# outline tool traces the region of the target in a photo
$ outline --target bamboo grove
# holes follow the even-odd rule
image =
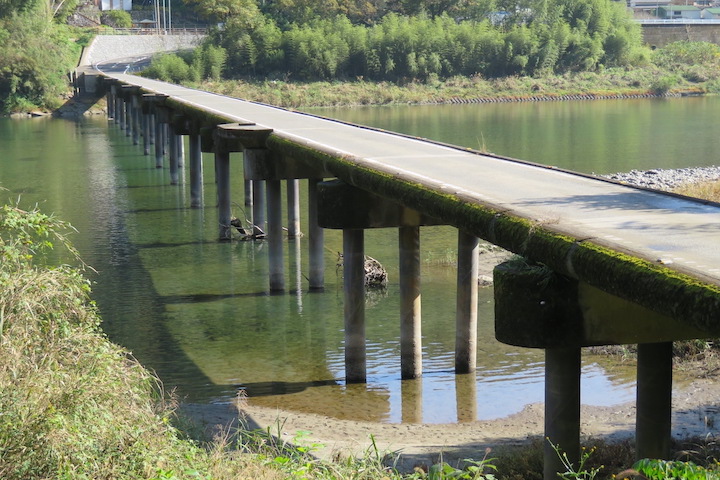
[[[533,7],[507,12],[487,12],[476,18],[458,18],[443,12],[435,16],[423,11],[411,16],[390,12],[375,23],[353,23],[348,16],[340,14],[330,17],[317,16],[302,23],[280,21],[270,14],[251,8],[236,14],[225,12],[222,23],[212,31],[204,55],[213,56],[215,76],[224,67],[225,77],[282,75],[298,80],[331,79],[351,79],[386,80],[398,82],[452,77],[456,75],[494,77],[597,70],[606,67],[639,65],[647,61],[648,51],[643,47],[640,28],[627,13],[624,4],[607,0],[547,0],[533,3]],[[195,70],[195,75],[208,76],[211,69]],[[148,73],[171,79],[160,70]],[[163,69],[160,61],[154,67]]]

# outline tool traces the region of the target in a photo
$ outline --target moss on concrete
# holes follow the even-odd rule
[[[506,213],[496,206],[471,203],[456,194],[443,192],[355,162],[354,159],[334,156],[330,153],[316,150],[310,145],[299,145],[272,135],[268,143],[270,148],[308,162],[321,162],[325,168],[347,183],[393,200],[405,206],[444,220],[456,227],[513,252],[542,263],[559,273],[582,280],[607,292],[667,315],[707,332],[720,333],[720,287],[668,268],[562,232],[553,231],[553,224],[545,224]]]

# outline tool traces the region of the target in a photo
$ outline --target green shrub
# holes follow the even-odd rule
[[[720,476],[717,471],[711,471],[703,467],[690,462],[660,460],[648,459],[641,459],[633,466],[633,470],[641,474],[645,478],[649,480],[681,479],[684,480],[717,480]]]
[[[664,95],[668,93],[672,88],[678,84],[678,80],[676,76],[672,75],[667,75],[657,79],[652,83],[650,87],[650,91],[656,95]]]
[[[176,54],[163,54],[154,57],[151,62],[150,66],[142,72],[143,76],[154,78],[167,82],[180,83],[192,79],[191,75],[192,73],[191,69],[187,62],[180,56]]]
[[[101,18],[101,23],[109,26],[115,28],[132,28],[132,19],[130,15],[127,11],[123,10],[111,10],[102,13]]]

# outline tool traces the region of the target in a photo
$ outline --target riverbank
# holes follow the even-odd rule
[[[250,428],[265,430],[287,442],[313,447],[313,454],[325,460],[374,454],[375,447],[383,454],[397,455],[397,468],[403,471],[411,471],[415,466],[436,464],[441,460],[454,464],[466,458],[481,459],[487,447],[497,452],[511,447],[526,446],[542,440],[544,411],[542,404],[530,404],[514,415],[497,419],[448,424],[388,424],[334,419],[330,416],[284,411],[280,401],[277,408],[259,407],[241,401],[234,404],[207,405],[183,404],[180,411],[208,430],[217,432],[242,422]],[[720,421],[716,400],[720,394],[720,386],[714,378],[696,379],[673,392],[673,437],[677,440],[720,435]],[[635,402],[630,402],[608,407],[582,405],[581,412],[581,434],[585,441],[601,440],[614,443],[634,438],[635,414]]]
[[[631,69],[617,68],[596,72],[585,72],[533,77],[518,77],[485,78],[481,76],[460,77],[424,82],[409,82],[402,84],[387,82],[371,82],[360,79],[340,81],[295,82],[285,79],[242,79],[188,83],[188,86],[238,98],[290,108],[411,104],[448,104],[526,102],[639,98],[708,94],[717,92],[713,77],[702,81],[691,82],[680,76],[672,76],[669,70],[653,66]],[[674,80],[666,82],[658,81],[671,76]]]

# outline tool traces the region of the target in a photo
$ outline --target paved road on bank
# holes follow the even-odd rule
[[[465,199],[487,206],[496,211],[535,221],[548,230],[569,235],[579,240],[587,240],[649,261],[663,264],[714,284],[720,284],[720,249],[717,242],[720,229],[720,207],[657,192],[644,190],[587,176],[521,162],[498,158],[382,131],[362,128],[316,117],[120,73],[108,73],[122,82],[137,85],[147,90],[167,95],[180,102],[213,112],[232,122],[248,121],[271,128],[283,138],[349,159],[374,170],[419,183],[438,192],[461,194]]]

